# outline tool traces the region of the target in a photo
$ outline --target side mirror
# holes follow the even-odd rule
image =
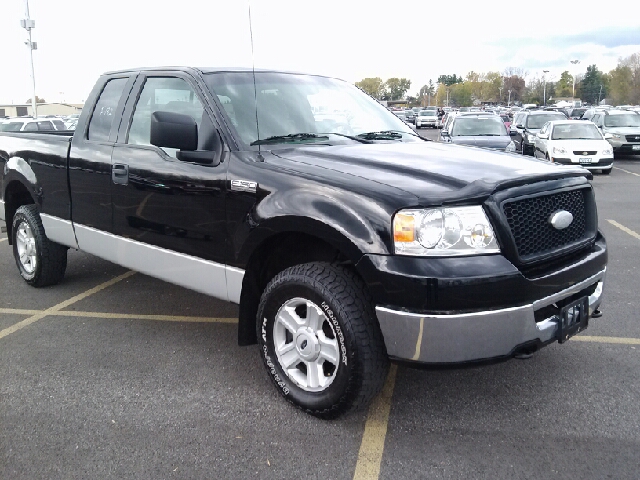
[[[512,136],[516,136],[518,132],[516,130],[512,130],[510,127],[509,131],[509,135]]]
[[[441,132],[441,136],[449,136],[449,134],[448,130],[444,129],[442,129]]]
[[[162,111],[156,111],[151,115],[150,136],[150,143],[158,147],[171,148],[179,150],[176,154],[177,160],[206,164],[214,164],[215,151],[206,150],[198,150],[198,134],[197,125],[195,121],[191,116],[177,113]]]
[[[548,134],[538,133],[537,132],[537,137],[541,139],[546,139],[548,138]]]
[[[155,146],[182,150],[193,151],[197,149],[198,139],[197,125],[195,121],[191,116],[177,113],[162,111],[156,111],[151,115],[150,136],[150,143]]]
[[[523,129],[525,128],[523,124],[517,124],[516,127],[518,129]]]

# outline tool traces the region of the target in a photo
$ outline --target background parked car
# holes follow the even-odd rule
[[[533,155],[536,135],[546,122],[556,120],[566,120],[567,118],[564,113],[551,111],[535,110],[526,110],[520,113],[514,118],[515,128],[512,123],[510,133],[512,136],[516,151],[524,155]]]
[[[595,114],[592,120],[605,136],[613,148],[615,153],[632,153],[636,154],[640,153],[640,114],[632,111],[624,110],[613,110],[600,111]]]
[[[439,121],[437,109],[428,110],[426,109],[420,111],[416,117],[415,122],[416,128],[420,128],[428,126],[432,128],[439,128]]]
[[[536,136],[534,154],[535,158],[542,158],[556,163],[567,164],[578,164],[590,170],[599,170],[606,175],[612,171],[613,155],[613,149],[596,126],[591,122],[575,120],[566,120],[564,121],[553,121],[547,122]]]
[[[511,138],[500,116],[493,114],[465,114],[454,117],[450,125],[450,130],[442,130],[441,135],[444,142],[457,144],[474,146],[499,150],[504,151],[511,141]]]

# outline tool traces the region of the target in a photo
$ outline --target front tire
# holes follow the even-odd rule
[[[20,274],[27,283],[35,287],[42,287],[55,284],[61,281],[65,274],[67,263],[67,247],[52,242],[47,238],[36,205],[25,205],[18,208],[14,216],[12,224],[12,232],[13,254]]]
[[[281,272],[269,282],[261,298],[257,316],[259,328],[258,337],[264,364],[270,376],[280,393],[295,406],[315,416],[326,419],[335,418],[350,410],[366,407],[383,386],[388,371],[389,363],[382,336],[373,307],[373,301],[360,278],[352,270],[332,264],[318,262],[293,266]]]

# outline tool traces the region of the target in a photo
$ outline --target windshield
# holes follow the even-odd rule
[[[353,136],[371,132],[388,131],[402,132],[402,141],[419,140],[409,126],[384,107],[352,85],[340,80],[318,76],[265,72],[255,72],[255,94],[253,76],[251,71],[211,73],[204,75],[207,85],[218,98],[237,134],[248,145],[267,138],[302,134],[335,134]],[[346,137],[331,137],[331,142],[354,142]],[[319,136],[317,142],[327,144],[326,139]],[[258,128],[256,128],[256,101],[257,105]],[[303,142],[309,144],[309,136]],[[286,142],[291,143],[291,137]]]
[[[540,129],[546,122],[556,120],[566,120],[566,117],[562,114],[543,114],[541,115],[529,115],[526,121],[526,127],[533,129]]]
[[[608,127],[640,127],[640,115],[636,114],[623,114],[619,115],[611,115],[605,116],[604,125]]]
[[[23,126],[23,122],[9,122],[1,124],[0,125],[0,131],[9,132],[20,131],[21,127]]]
[[[420,116],[428,116],[432,117],[437,116],[437,111],[433,110],[424,110],[420,112]]]
[[[486,136],[507,135],[507,132],[503,122],[497,117],[493,116],[475,117],[459,117],[454,122],[451,136]]]
[[[551,139],[554,140],[583,139],[588,139],[601,140],[603,138],[596,126],[591,123],[582,123],[578,124],[561,124],[554,126]]]

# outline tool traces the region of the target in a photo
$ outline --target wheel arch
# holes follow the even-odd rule
[[[9,244],[13,244],[12,235],[13,219],[18,208],[24,205],[33,204],[37,204],[31,192],[20,179],[14,179],[9,181],[5,189],[3,198],[5,203],[5,218],[7,230],[7,235]]]
[[[252,252],[246,264],[245,274],[243,280],[239,312],[238,341],[240,345],[248,345],[257,343],[257,326],[256,317],[261,295],[269,281],[279,272],[294,265],[320,261],[336,263],[351,266],[355,271],[355,266],[364,253],[359,248],[345,237],[328,225],[321,226],[317,225],[315,230],[295,230],[281,231],[265,237],[261,241]]]

